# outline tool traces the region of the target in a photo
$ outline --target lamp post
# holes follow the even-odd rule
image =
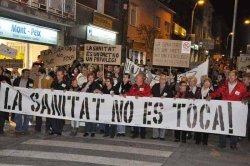
[[[190,30],[190,34],[192,34],[193,25],[194,17],[194,12],[196,8],[197,5],[203,5],[204,4],[204,0],[199,0],[195,5],[192,11],[191,22]]]
[[[226,56],[227,58],[228,50],[228,46],[229,38],[232,34],[233,36],[233,32],[230,32],[227,37],[226,48]]]

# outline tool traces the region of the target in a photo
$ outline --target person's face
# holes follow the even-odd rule
[[[110,73],[107,73],[106,76],[109,77],[110,77]]]
[[[135,64],[138,64],[138,60],[135,60]]]
[[[175,76],[172,74],[170,74],[170,79],[173,80],[174,80]]]
[[[89,70],[91,72],[95,69],[92,67],[90,67]]]
[[[88,73],[88,70],[85,68],[82,69],[82,73],[85,77]]]
[[[38,65],[34,65],[32,68],[33,71],[38,71],[39,67]]]
[[[236,81],[237,77],[234,72],[230,72],[229,74],[229,78],[228,78],[230,83],[234,83]]]
[[[75,71],[73,72],[78,74],[78,69],[76,67],[74,70]]]
[[[182,83],[180,86],[180,91],[182,92],[186,91],[187,87],[187,84],[186,83]]]
[[[39,76],[42,77],[45,75],[40,72],[38,72]]]
[[[24,80],[25,79],[29,78],[29,71],[25,71],[22,76],[23,76]]]
[[[57,71],[57,79],[61,81],[62,79],[63,81],[63,77],[64,75],[62,71]]]
[[[218,81],[222,81],[222,76],[220,75],[217,76]]]
[[[160,78],[160,82],[159,80],[160,84],[165,84],[167,80],[167,79],[166,75],[161,75]]]
[[[129,76],[128,75],[124,75],[123,78],[123,82],[126,83],[129,81]]]
[[[250,69],[247,68],[246,71],[246,73],[250,73]]]
[[[135,78],[135,82],[137,85],[141,85],[143,82],[143,75],[142,74],[138,74]]]
[[[226,78],[230,77],[229,76],[230,70],[225,70],[224,73]]]
[[[192,87],[196,86],[196,82],[197,83],[195,79],[190,79],[189,81],[189,85]]]
[[[56,66],[52,69],[55,71],[57,71],[58,67]]]
[[[181,81],[183,81],[187,82],[187,77],[181,77]]]
[[[18,70],[18,68],[13,68],[12,70],[15,74]]]
[[[247,86],[250,84],[250,78],[248,77],[244,77],[243,80],[244,85]]]
[[[0,70],[0,74],[3,74],[3,71],[1,67]]]
[[[215,71],[213,71],[213,76],[216,77],[218,76],[218,73]]]
[[[103,72],[101,71],[99,72],[98,73],[98,78],[102,79],[103,77]]]
[[[112,71],[112,66],[108,66],[108,71]]]
[[[106,86],[110,86],[111,85],[110,80],[111,79],[106,79],[105,82]]]
[[[78,85],[77,80],[72,81],[72,85],[71,83],[72,87],[78,87]]]
[[[211,85],[211,83],[207,80],[205,81],[204,82],[204,88],[209,88]]]
[[[42,61],[42,60],[39,56],[37,60],[40,64]]]
[[[120,69],[119,67],[115,66],[114,69],[115,72],[118,73],[119,73]]]
[[[90,75],[88,78],[88,81],[92,83],[94,82],[94,77]]]

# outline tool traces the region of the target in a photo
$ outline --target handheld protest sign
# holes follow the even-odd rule
[[[121,63],[121,45],[114,45],[96,44],[85,44],[84,55],[84,62],[88,64],[103,64],[116,65],[120,65]]]
[[[46,50],[41,51],[41,59],[42,59],[44,63],[44,67],[48,68],[50,67],[57,66],[68,65],[73,63],[73,62],[76,58],[76,47],[77,46],[74,45],[70,46],[58,47]]]
[[[153,65],[164,66],[180,67],[184,67],[188,68],[189,66],[190,54],[191,46],[191,42],[189,41],[169,40],[161,39],[155,39],[154,45],[153,58]]]

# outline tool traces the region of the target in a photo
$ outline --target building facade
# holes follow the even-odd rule
[[[140,63],[140,61],[144,64],[146,64],[146,60],[149,59],[152,61],[152,45],[154,38],[150,39],[149,35],[148,38],[150,41],[151,45],[146,44],[145,40],[139,32],[138,34],[138,29],[143,29],[142,26],[146,26],[148,31],[153,29],[159,31],[159,37],[163,39],[171,39],[173,28],[173,16],[175,12],[158,1],[156,0],[147,0],[143,1],[139,0],[130,0],[129,3],[128,19],[127,42],[127,57],[133,60],[137,59]],[[152,37],[155,34],[151,33]]]
[[[75,0],[60,0],[56,1],[50,0],[0,0],[0,43],[16,49],[18,51],[16,59],[23,59],[25,68],[30,68],[33,62],[37,60],[37,56],[40,55],[40,51],[47,49],[51,47],[59,45],[61,46],[65,45],[65,34],[69,28],[75,26],[75,7],[76,5]],[[3,55],[0,55],[0,58],[9,58]]]

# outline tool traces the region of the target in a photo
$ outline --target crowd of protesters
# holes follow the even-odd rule
[[[171,98],[178,100],[178,98],[191,99],[201,99],[208,100],[212,99],[219,100],[224,100],[241,101],[245,103],[249,103],[250,79],[250,65],[246,67],[246,72],[238,72],[235,70],[230,70],[228,66],[221,67],[221,63],[214,63],[210,68],[209,74],[196,79],[196,76],[183,76],[179,82],[177,82],[177,71],[173,70],[169,72],[165,69],[153,69],[150,64],[143,65],[142,62],[135,61],[135,64],[145,69],[134,77],[133,72],[127,73],[123,73],[123,67],[118,65],[98,65],[84,64],[83,59],[79,58],[69,68],[63,67],[54,67],[47,71],[43,66],[42,60],[38,57],[38,61],[34,62],[31,69],[25,69],[19,74],[17,68],[13,68],[12,71],[0,67],[0,81],[5,82],[13,86],[29,88],[37,88],[67,91],[75,91],[85,93],[94,93],[116,95],[123,97],[129,96],[142,97],[148,97]],[[4,125],[8,125],[10,120],[16,122],[16,127],[13,134],[20,135],[29,134],[28,128],[30,122],[32,124],[33,117],[29,115],[15,114],[12,112],[9,119],[9,113],[0,111],[0,135],[4,135]],[[94,138],[98,127],[103,136],[112,138],[125,136],[126,132],[126,126],[118,125],[98,124],[91,122],[86,122],[84,137],[90,136]],[[193,133],[186,131],[175,130],[174,134],[175,138],[174,141],[179,142],[186,143],[187,139],[195,138],[195,144],[199,144],[208,145],[209,134],[198,132]],[[65,121],[61,119],[51,118],[46,118],[45,133],[51,135],[62,135],[63,128]],[[142,139],[146,139],[147,129],[144,127],[130,127],[133,139],[139,137]],[[152,139],[156,139],[165,140],[166,129],[153,129]],[[80,122],[72,120],[70,136],[77,136]],[[42,117],[36,117],[34,134],[42,131]],[[159,82],[150,87],[151,78],[150,77],[152,73],[160,76]],[[232,150],[236,149],[238,137],[234,136],[230,136],[231,142],[230,146]],[[227,135],[220,135],[220,148],[226,147]],[[248,114],[247,138],[250,142],[250,115]],[[200,84],[197,83],[199,78]]]

